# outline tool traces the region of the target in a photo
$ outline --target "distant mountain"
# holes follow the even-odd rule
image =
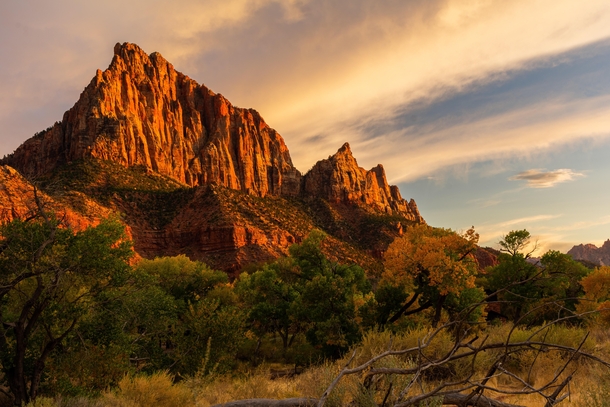
[[[226,270],[235,270],[252,261],[266,261],[285,254],[289,244],[300,241],[313,227],[325,230],[330,236],[327,253],[360,263],[372,262],[408,224],[424,222],[414,201],[404,201],[397,187],[388,185],[383,167],[379,165],[368,171],[358,166],[347,142],[333,155],[319,162],[304,176],[293,166],[288,149],[280,135],[266,124],[256,110],[235,107],[223,97],[179,72],[158,53],[148,55],[136,45],[125,43],[115,45],[113,60],[107,70],[97,72],[74,106],[64,114],[62,121],[37,134],[0,162],[0,181],[13,186],[0,188],[0,215],[7,220],[32,210],[29,180],[35,180],[52,206],[70,216],[74,224],[81,227],[111,213],[120,213],[134,241],[136,251],[143,257],[183,254]]]
[[[599,248],[593,244],[582,244],[575,246],[566,253],[570,255],[575,259],[578,260],[588,261],[597,265],[610,265],[610,239],[605,241],[603,245]]]

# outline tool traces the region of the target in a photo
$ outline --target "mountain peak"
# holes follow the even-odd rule
[[[65,113],[62,122],[24,143],[5,163],[30,174],[45,174],[68,162],[88,158],[94,158],[116,162],[126,167],[139,165],[190,186],[213,183],[261,196],[282,194],[298,195],[301,175],[293,166],[289,152],[281,136],[267,125],[256,111],[234,107],[226,99],[178,72],[158,53],[148,55],[134,43],[115,44],[113,60],[107,70],[98,72],[72,109]]]
[[[389,239],[400,234],[404,223],[423,222],[414,200],[408,202],[401,197],[398,187],[388,185],[384,169],[379,165],[368,171],[358,165],[347,142],[332,156],[319,162],[304,176],[294,167],[284,139],[265,122],[257,111],[233,106],[227,99],[179,72],[158,53],[147,54],[134,43],[115,44],[113,60],[105,71],[98,70],[73,107],[63,115],[62,121],[37,134],[0,162],[34,178],[43,177],[63,183],[67,193],[57,197],[58,203],[79,209],[67,212],[76,223],[83,225],[114,211],[123,213],[137,252],[145,257],[184,253],[220,268],[234,270],[250,261],[265,261],[287,252],[288,246],[302,238],[313,227],[328,228],[357,243],[360,251],[385,250]],[[14,200],[33,188],[7,167],[0,167],[0,186],[11,186],[0,190],[1,218],[11,219],[20,216],[27,207]],[[404,220],[388,217],[385,225],[369,231],[369,219],[377,219],[384,214],[401,216]],[[334,241],[333,250],[344,244],[343,253],[354,253],[346,242]],[[98,193],[118,190],[100,200]]]
[[[573,247],[567,253],[577,260],[585,260],[594,263],[598,265],[610,265],[610,239],[605,241],[603,245],[599,248],[593,244],[583,244],[577,245]]]
[[[344,143],[337,153],[327,159],[318,161],[304,177],[304,192],[306,196],[322,198],[330,202],[361,205],[378,211],[390,214],[399,214],[410,220],[418,222],[424,222],[414,201],[408,202],[402,198],[397,187],[388,184],[383,166],[380,164],[368,171],[358,165],[356,160],[353,156],[348,143]]]
[[[355,203],[388,213],[399,213],[413,220],[422,221],[416,207],[403,200],[397,188],[389,186],[382,165],[367,171],[359,167],[347,142],[340,147],[335,155],[319,162],[304,179],[295,167],[282,137],[265,123],[256,110],[235,107],[220,94],[215,93],[179,72],[158,53],[147,54],[138,45],[126,42],[115,44],[113,61],[105,71],[98,71],[75,105],[65,113],[62,121],[26,142],[4,161],[22,172],[35,175],[48,174],[56,168],[73,161],[91,158],[111,161],[125,167],[140,166],[189,186],[214,184],[260,196],[272,195],[320,197],[334,202]]]
[[[138,45],[131,43],[127,42],[121,43],[117,42],[114,47],[114,54],[116,55],[123,56],[127,54],[129,51],[134,52],[147,55],[146,54]]]
[[[351,149],[349,144],[350,143],[346,142],[338,149],[337,153],[345,153],[351,155],[352,155]]]

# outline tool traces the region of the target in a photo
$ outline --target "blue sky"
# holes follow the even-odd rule
[[[285,138],[296,166],[303,172],[348,141],[359,163],[367,169],[382,162],[390,181],[399,185],[405,198],[414,198],[428,224],[461,230],[473,225],[481,234],[482,243],[493,246],[509,230],[527,228],[539,242],[541,252],[551,248],[565,251],[579,242],[601,244],[610,237],[610,79],[610,3],[606,0],[383,0],[173,0],[107,0],[103,4],[73,0],[7,0],[0,3],[0,155],[7,154],[32,135],[59,120],[96,72],[109,66],[115,42],[135,42],[148,52],[160,51],[179,70],[223,95],[238,106],[255,108]]]

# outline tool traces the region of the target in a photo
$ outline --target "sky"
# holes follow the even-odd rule
[[[96,73],[110,64],[115,42],[135,42],[147,52],[160,52],[175,68],[230,100],[236,106],[254,108],[284,137],[296,167],[305,173],[318,160],[333,154],[347,140],[359,164],[368,169],[382,162],[390,182],[399,186],[404,198],[414,198],[427,224],[462,231],[474,226],[481,236],[480,244],[494,247],[511,230],[527,229],[538,243],[540,255],[550,249],[566,251],[575,244],[592,243],[599,246],[610,237],[610,5],[607,0],[181,0],[106,0],[102,3],[77,0],[1,0],[0,11],[0,156],[8,154],[33,134],[59,121]]]

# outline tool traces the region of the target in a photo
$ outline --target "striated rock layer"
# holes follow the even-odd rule
[[[9,166],[0,165],[0,223],[19,219],[23,220],[33,217],[38,213],[38,209],[35,196],[35,187],[14,169]],[[83,230],[89,226],[99,224],[100,218],[110,216],[112,211],[80,193],[72,192],[64,195],[70,195],[71,201],[79,203],[80,208],[76,209],[66,204],[66,200],[59,202],[40,190],[36,191],[39,202],[45,210],[54,212],[64,225],[69,226],[75,230]],[[126,233],[130,233],[129,227]]]

